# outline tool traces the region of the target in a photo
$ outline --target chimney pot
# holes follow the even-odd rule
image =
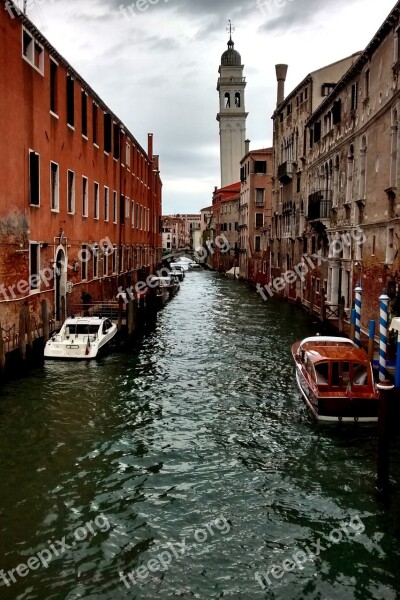
[[[283,102],[285,96],[284,93],[285,83],[288,67],[288,65],[284,64],[275,64],[277,83],[278,83],[277,92],[277,107]]]

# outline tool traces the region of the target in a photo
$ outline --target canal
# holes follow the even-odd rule
[[[399,591],[399,497],[394,490],[388,504],[375,490],[376,430],[367,426],[319,427],[311,420],[296,388],[289,345],[297,339],[316,332],[305,313],[272,299],[266,302],[245,285],[206,271],[188,274],[177,296],[159,313],[156,324],[143,335],[136,347],[115,352],[93,363],[49,363],[20,380],[2,386],[0,402],[0,598],[23,600],[102,600],[186,598],[248,600],[256,599],[297,600],[305,598],[337,600],[395,599]],[[400,474],[397,466],[391,473],[398,489]]]

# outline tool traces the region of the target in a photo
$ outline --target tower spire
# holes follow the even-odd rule
[[[232,25],[232,23],[230,19],[229,22],[229,27],[226,28],[227,32],[228,30],[230,35],[229,44],[233,45],[232,35],[232,31],[235,31],[235,29]]]

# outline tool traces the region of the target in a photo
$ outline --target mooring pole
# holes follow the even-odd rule
[[[386,293],[386,289],[379,299],[380,303],[380,318],[379,322],[380,326],[380,332],[379,355],[379,381],[383,381],[386,380],[386,361],[387,339],[388,317],[388,306],[389,298]]]
[[[374,349],[375,329],[375,320],[370,320],[369,327],[368,351],[368,357],[370,362],[372,363],[373,361]]]
[[[356,312],[354,308],[352,310],[351,308],[350,323],[350,338],[354,343],[355,337],[355,318]]]
[[[362,293],[362,289],[359,285],[355,289],[355,339],[354,337],[355,344],[359,347],[361,347],[361,340],[360,342],[361,334],[361,313]]]
[[[384,489],[388,487],[389,481],[389,456],[390,444],[389,440],[390,432],[390,424],[393,405],[394,391],[394,387],[388,380],[383,380],[377,385],[379,392],[379,406],[378,429],[378,453],[377,476],[377,481],[379,489]]]

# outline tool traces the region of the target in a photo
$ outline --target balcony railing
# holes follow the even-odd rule
[[[287,161],[278,166],[278,179],[279,179],[281,183],[287,183],[291,181],[292,179],[293,166],[291,162]]]
[[[330,215],[330,211],[332,207],[332,190],[320,190],[309,195],[308,200],[308,212],[307,217],[309,221],[318,220],[329,219]]]

